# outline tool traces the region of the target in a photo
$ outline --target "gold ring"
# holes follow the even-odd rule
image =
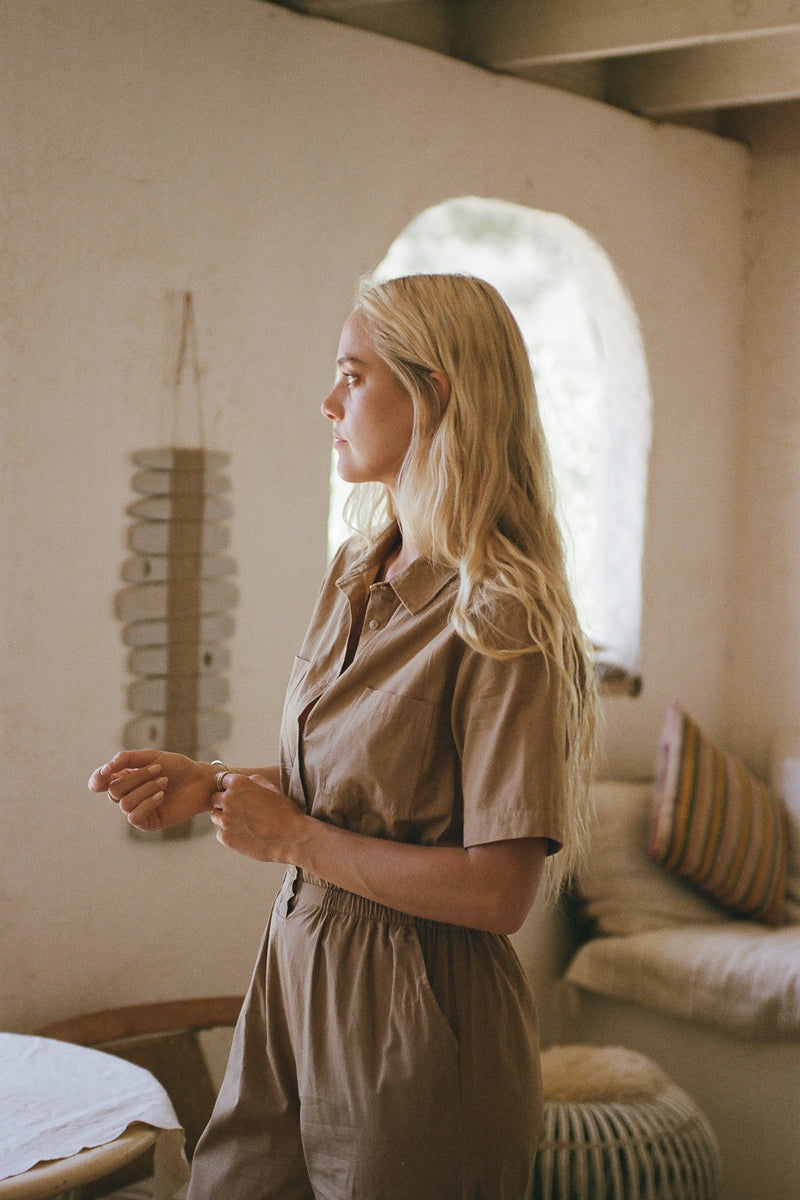
[[[229,766],[220,760],[213,760],[211,764],[212,766],[216,766],[221,769],[215,777],[215,791],[221,792],[225,790],[223,779],[227,773],[231,773]]]

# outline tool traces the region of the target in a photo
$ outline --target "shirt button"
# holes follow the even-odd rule
[[[377,619],[373,619],[369,621],[369,628],[374,630],[380,628],[380,623]]]

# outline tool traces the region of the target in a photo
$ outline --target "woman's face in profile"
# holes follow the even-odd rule
[[[399,382],[386,363],[376,352],[363,314],[357,308],[344,325],[337,355],[337,375],[334,387],[322,405],[322,413],[333,422],[334,447],[338,455],[337,471],[349,483],[380,482],[391,490],[395,487],[399,471],[410,445],[414,422],[414,409],[411,395]]]

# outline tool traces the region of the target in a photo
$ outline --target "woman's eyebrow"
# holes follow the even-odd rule
[[[347,363],[356,364],[354,365],[364,366],[365,364],[362,360],[353,355],[346,355],[337,359],[337,366],[340,367]]]

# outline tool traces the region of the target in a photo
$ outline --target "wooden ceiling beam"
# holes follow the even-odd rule
[[[454,26],[453,54],[482,65],[514,73],[526,67],[655,52],[713,43],[759,38],[767,34],[800,32],[800,7],[790,0],[666,0],[539,0],[450,0]]]
[[[654,117],[667,117],[676,114],[788,100],[800,97],[800,31],[788,34],[690,47],[684,50],[612,60],[606,64],[606,100],[635,112]]]

